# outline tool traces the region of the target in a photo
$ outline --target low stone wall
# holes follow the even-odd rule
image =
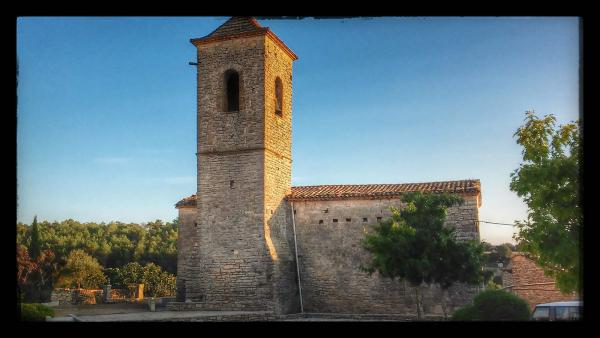
[[[259,311],[253,312],[233,313],[225,311],[221,313],[214,312],[192,317],[169,318],[165,318],[164,321],[187,321],[202,322],[241,321],[406,321],[417,321],[416,315],[409,315],[397,313],[387,314],[364,314],[342,313],[299,313],[283,315],[276,315],[270,311]],[[167,304],[168,310],[195,310],[195,303],[172,302]],[[420,321],[444,321],[443,316],[435,315],[425,315]]]
[[[52,291],[51,298],[51,302],[58,302],[59,305],[70,304],[72,303],[72,290],[70,289],[66,289],[63,288],[59,289],[55,289]]]
[[[111,302],[125,302],[131,299],[131,291],[128,289],[111,289],[110,296]]]
[[[101,289],[81,289],[60,288],[54,289],[51,295],[51,302],[58,302],[59,305],[64,305],[69,304],[73,305],[86,304],[100,304],[105,303],[104,298],[104,291]],[[136,299],[137,294],[136,290],[132,291],[128,289],[110,289],[110,303],[121,302],[128,302]]]
[[[70,304],[98,304],[102,302],[102,296],[103,290],[85,289],[77,289],[61,288],[53,290],[51,297],[51,302],[55,302],[57,301],[59,305]]]
[[[279,315],[278,317],[271,312],[267,312],[263,313],[251,313],[231,314],[227,314],[219,315],[221,314],[207,316],[197,317],[190,318],[168,319],[168,321],[174,321],[197,322],[219,322],[228,321],[237,322],[260,321],[273,321],[278,320]]]

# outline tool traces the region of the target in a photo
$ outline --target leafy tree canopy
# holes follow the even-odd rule
[[[158,221],[142,224],[115,222],[107,223],[81,223],[71,219],[60,222],[39,222],[35,219],[35,227],[24,224],[17,224],[17,243],[30,248],[32,242],[36,243],[40,250],[50,249],[54,252],[57,261],[61,266],[65,264],[67,257],[72,250],[81,249],[96,259],[103,266],[109,268],[120,267],[131,262],[137,262],[141,264],[154,263],[172,274],[176,274],[177,250],[176,246],[177,236],[177,220],[171,223],[165,223]],[[38,237],[42,240],[33,240]]]
[[[523,163],[511,175],[510,189],[523,199],[529,208],[527,221],[517,222],[518,233],[515,237],[521,249],[530,253],[547,274],[556,278],[557,286],[564,292],[581,291],[581,278],[580,239],[583,226],[580,199],[580,149],[581,143],[579,125],[575,122],[556,127],[556,118],[552,114],[539,119],[534,112],[526,112],[525,124],[516,131],[517,143],[522,146]]]
[[[404,208],[400,210],[392,208],[393,216],[374,225],[372,233],[366,233],[362,245],[371,255],[371,259],[368,265],[362,268],[371,274],[378,270],[380,275],[393,279],[398,278],[408,281],[415,289],[415,296],[419,319],[421,315],[420,308],[420,294],[419,289],[422,283],[438,283],[444,290],[456,282],[463,282],[472,284],[481,282],[483,278],[481,267],[483,263],[483,246],[476,242],[457,242],[454,228],[444,226],[448,208],[463,203],[463,199],[459,196],[451,194],[434,194],[408,193],[403,196]]]
[[[67,258],[66,263],[60,274],[58,286],[67,287],[74,287],[90,289],[96,289],[101,287],[101,285],[106,284],[107,280],[102,268],[96,259],[87,254],[82,250],[78,249],[72,251]]]

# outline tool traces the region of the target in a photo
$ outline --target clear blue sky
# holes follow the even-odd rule
[[[262,25],[270,27],[300,58],[294,64],[293,111],[293,185],[420,182],[480,178],[483,200],[479,219],[507,223],[525,218],[527,208],[509,188],[509,174],[519,166],[521,152],[512,135],[522,123],[526,109],[533,109],[540,114],[554,113],[561,124],[578,118],[579,35],[577,18],[518,18],[385,18],[330,20],[258,20]],[[178,216],[173,203],[195,192],[196,168],[196,69],[187,63],[195,60],[195,48],[188,39],[206,35],[225,21],[226,17],[114,18],[32,18],[17,19],[17,52],[19,67],[17,134],[18,221],[30,223],[36,213],[39,220],[57,220],[146,222],[157,219],[169,221]],[[494,243],[511,241],[513,227],[481,224],[482,239]]]

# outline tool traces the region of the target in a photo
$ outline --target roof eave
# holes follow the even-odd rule
[[[294,61],[298,59],[297,55],[267,27],[261,27],[260,30],[224,36],[219,36],[213,37],[207,36],[200,38],[194,38],[189,40],[194,46],[198,47],[201,45],[217,42],[231,40],[235,39],[252,37],[264,35],[268,36],[287,54],[291,57],[292,61]]]

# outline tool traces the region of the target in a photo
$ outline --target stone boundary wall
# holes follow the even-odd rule
[[[104,291],[101,289],[83,289],[57,288],[52,291],[51,298],[51,302],[56,302],[60,305],[70,304],[74,305],[83,304],[100,304],[104,303]],[[120,302],[127,302],[132,300],[132,292],[128,289],[111,289],[110,295],[111,303]]]
[[[318,321],[340,321],[400,321],[405,322],[418,320],[416,315],[395,313],[381,314],[334,313],[297,313],[282,315],[277,315],[270,311],[263,312],[229,313],[218,314],[189,318],[173,318],[165,319],[165,321],[219,322],[224,321],[229,321],[233,322],[240,321],[309,321],[313,320]],[[169,303],[166,310],[173,310],[176,308],[180,310],[193,310],[193,303],[182,303]],[[421,321],[444,321],[443,316],[437,315],[425,315]]]
[[[168,319],[162,321],[189,322],[217,322],[228,321],[237,322],[260,321],[273,321],[277,320],[279,316],[274,315],[272,312],[265,312],[263,313],[251,313],[233,314],[213,315],[200,317]]]

